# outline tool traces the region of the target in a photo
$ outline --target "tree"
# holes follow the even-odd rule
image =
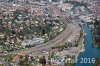
[[[0,39],[0,45],[5,45],[5,42],[4,41]]]
[[[6,27],[5,26],[4,31],[6,34],[11,34],[11,29]]]
[[[53,51],[51,54],[51,58],[53,58],[55,53]]]
[[[44,55],[43,57],[39,59],[39,63],[43,64],[41,65],[46,65],[46,60]]]

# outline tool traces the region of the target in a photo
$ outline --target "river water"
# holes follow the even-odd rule
[[[96,62],[94,61],[96,57],[97,58],[100,58],[100,48],[96,48],[92,47],[92,38],[91,27],[90,29],[86,23],[84,26],[83,24],[83,28],[86,34],[85,36],[86,40],[85,45],[85,51],[80,53],[77,59],[78,60],[76,64],[74,65],[77,66],[93,66],[93,62]]]

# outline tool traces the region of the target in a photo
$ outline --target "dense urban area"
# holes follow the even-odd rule
[[[75,66],[75,62],[78,57],[80,54],[80,53],[85,51],[86,44],[87,38],[84,37],[88,34],[84,31],[84,26],[87,25],[88,25],[89,28],[91,28],[92,40],[92,47],[96,48],[100,48],[100,0],[0,0],[0,66]],[[93,64],[93,66],[100,66],[100,58],[95,58],[95,62],[91,64]]]

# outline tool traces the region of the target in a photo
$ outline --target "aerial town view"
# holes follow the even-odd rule
[[[0,0],[0,66],[100,66],[100,0]]]

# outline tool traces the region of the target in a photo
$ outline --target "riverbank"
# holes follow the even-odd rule
[[[96,48],[100,47],[100,20],[95,19],[93,24],[91,24],[95,27],[92,28],[92,35],[93,41],[92,42],[92,46]]]
[[[94,29],[92,31],[92,39],[93,37],[92,45],[95,49],[96,48],[100,47],[100,42],[99,44],[100,40],[99,42],[100,38],[100,36],[96,33]]]
[[[85,40],[84,36],[86,35],[85,31],[83,29],[83,26],[81,29],[83,30],[81,32],[82,34],[81,33],[82,37],[80,38],[80,42],[79,43],[80,49],[77,55],[76,56],[75,60],[77,60],[78,57],[80,53],[85,51]]]

